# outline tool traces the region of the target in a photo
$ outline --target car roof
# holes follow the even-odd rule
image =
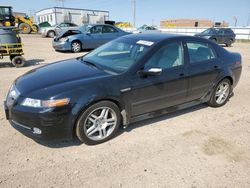
[[[177,34],[173,34],[157,33],[144,33],[146,34],[141,33],[139,34],[132,34],[123,36],[122,38],[127,39],[136,40],[140,40],[151,41],[155,43],[157,43],[167,39],[183,37],[192,37],[190,36],[183,35]]]

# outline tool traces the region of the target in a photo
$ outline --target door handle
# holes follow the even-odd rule
[[[184,76],[184,73],[180,73],[179,76],[182,77]]]

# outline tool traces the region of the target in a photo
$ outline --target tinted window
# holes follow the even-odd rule
[[[102,33],[102,26],[95,26],[91,28],[90,31],[92,33]]]
[[[145,65],[145,69],[154,68],[160,68],[165,69],[183,65],[184,64],[183,51],[182,44],[179,42],[175,42],[177,43],[172,43],[165,46],[158,50],[148,61]]]
[[[216,58],[214,51],[210,48],[207,44],[198,42],[187,42],[187,46],[189,54],[190,59],[190,63],[194,63],[199,62],[210,60]]]
[[[224,34],[224,30],[222,29],[220,29],[218,33],[221,35],[223,35]]]
[[[112,27],[108,26],[103,26],[103,31],[102,29],[103,33],[114,33],[118,31]]]

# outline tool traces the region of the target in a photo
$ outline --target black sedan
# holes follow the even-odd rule
[[[219,107],[225,104],[228,100],[241,75],[241,54],[229,52],[218,45],[206,39],[188,36],[160,34],[136,34],[125,36],[110,42],[82,57],[58,62],[33,70],[18,78],[13,84],[4,103],[7,118],[14,127],[23,133],[35,139],[66,139],[76,137],[87,144],[96,144],[104,142],[113,137],[120,126],[126,126],[131,123],[139,120],[160,115],[164,113],[202,103],[206,103],[213,107]]]

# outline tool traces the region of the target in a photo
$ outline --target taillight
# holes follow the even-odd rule
[[[236,61],[235,64],[236,65],[241,65],[241,62],[240,61]]]

